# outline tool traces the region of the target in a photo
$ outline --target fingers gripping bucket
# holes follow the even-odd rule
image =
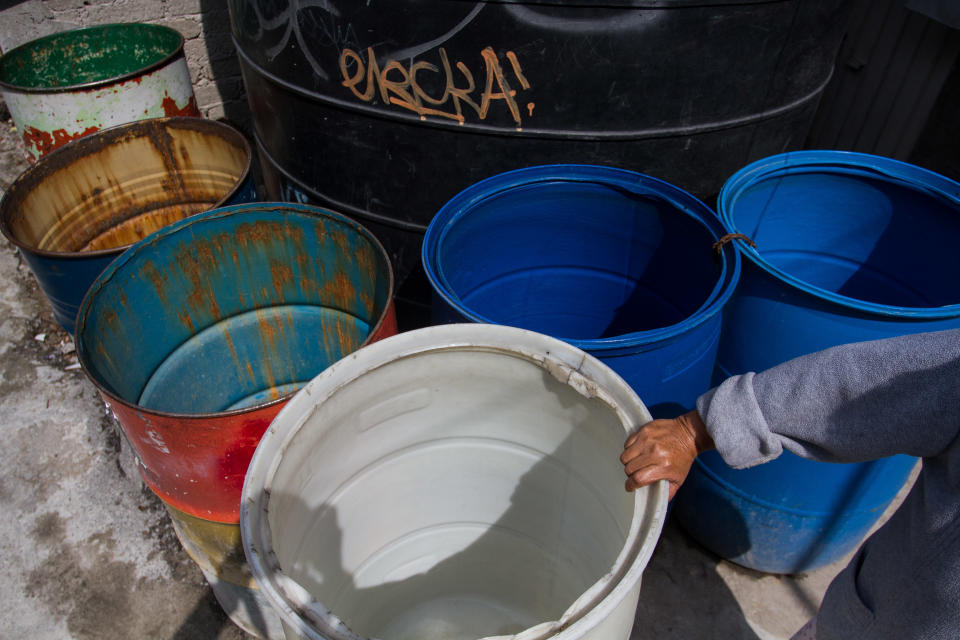
[[[556,339],[509,327],[467,324],[435,327],[404,333],[357,351],[310,382],[275,419],[250,462],[240,514],[244,546],[252,571],[283,620],[288,638],[339,640],[422,638],[628,638],[632,627],[642,573],[660,533],[666,509],[667,488],[664,482],[631,494],[624,491],[622,469],[617,460],[626,436],[650,417],[630,387],[598,360]]]
[[[102,25],[52,34],[14,48],[0,57],[0,91],[32,162],[77,138],[124,123],[152,118],[201,115],[197,107],[183,50],[184,39],[176,30],[162,25],[128,23]]]
[[[130,123],[86,137],[48,155],[20,175],[0,201],[0,230],[23,254],[53,310],[57,322],[72,334],[79,305],[86,291],[106,266],[130,245],[166,225],[196,213],[219,205],[249,202],[256,198],[251,172],[252,152],[241,133],[224,124],[197,118],[169,118]]]
[[[425,237],[422,256],[425,270],[434,290],[434,319],[441,322],[466,320],[511,325],[545,333],[564,340],[603,360],[642,396],[655,417],[691,407],[697,396],[709,388],[720,329],[721,311],[737,283],[741,258],[733,246],[721,242],[727,232],[713,211],[691,195],[660,180],[626,170],[582,165],[553,165],[508,172],[477,183],[450,200],[433,218]]]
[[[238,521],[240,492],[247,465],[264,430],[293,392],[333,362],[361,346],[397,331],[392,302],[393,281],[388,256],[369,232],[343,216],[305,205],[259,203],[214,209],[171,225],[134,245],[103,272],[84,299],[78,318],[76,341],[80,362],[98,389],[136,453],[143,478],[171,510],[186,548],[234,547],[239,555]],[[220,576],[228,583],[236,563],[219,563],[211,556],[205,564],[224,569]],[[191,527],[183,525],[188,516],[232,527]]]
[[[955,256],[960,237],[960,184],[915,166],[880,157],[838,151],[810,151],[777,155],[748,165],[729,179],[721,193],[718,210],[728,227],[755,240],[756,247],[740,245],[746,260],[738,289],[729,306],[717,360],[719,377],[763,370],[800,355],[841,344],[960,326],[960,283]],[[746,470],[730,470],[715,453],[699,457],[675,504],[675,514],[694,537],[720,555],[754,569],[779,573],[805,572],[838,560],[857,546],[901,488],[916,460],[902,455],[863,464],[832,464],[807,461],[785,451],[777,460]]]

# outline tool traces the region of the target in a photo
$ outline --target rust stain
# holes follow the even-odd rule
[[[375,323],[376,319],[374,316],[374,302],[370,295],[365,292],[360,292],[359,298],[369,321],[371,325]]]
[[[118,327],[118,316],[114,310],[108,308],[101,311],[99,320],[102,325],[109,327],[111,331],[116,331]]]
[[[357,250],[354,257],[361,272],[368,275],[372,281],[376,280],[377,274],[377,266],[374,253],[372,249],[369,245],[364,245]]]
[[[310,266],[311,259],[310,252],[304,251],[297,251],[295,259],[299,276],[299,286],[302,291],[308,291],[312,280]]]
[[[333,331],[330,330],[328,317],[324,317],[322,321],[320,334],[319,338],[322,343],[320,348],[323,353],[330,355],[337,353],[337,345],[333,344]]]
[[[166,288],[167,277],[149,260],[145,260],[141,269],[143,274],[152,284],[156,292],[158,298],[164,303],[167,301]]]
[[[276,344],[278,331],[277,327],[261,314],[258,309],[257,314],[256,312],[258,325],[260,329],[259,334],[265,343],[269,343],[270,348],[271,347]],[[272,352],[272,348],[267,350]]]
[[[321,292],[325,300],[329,300],[344,304],[356,295],[355,289],[352,283],[346,275],[342,273],[338,273],[332,279],[327,281]]]
[[[151,206],[147,203],[146,207],[131,205],[112,213],[101,220],[96,218],[93,222],[103,222],[98,226],[111,225],[88,242],[79,250],[84,251],[117,248],[134,243],[161,228],[206,208],[205,205],[190,204],[186,205],[175,204],[168,206],[161,205],[154,209],[141,213],[137,212]]]
[[[212,247],[207,243],[202,241],[198,241],[193,245],[192,250],[197,262],[201,268],[208,271],[216,268],[217,264],[217,260],[213,249],[217,249],[220,254],[220,246],[216,245]]]
[[[276,261],[271,261],[270,267],[271,277],[275,293],[278,299],[283,300],[283,295],[284,287],[294,281],[293,272],[289,265]]]
[[[249,361],[241,362],[231,337],[229,333],[224,329],[223,335],[231,354],[232,358],[236,365],[236,373],[238,379],[242,378],[244,370],[247,374],[251,381],[255,382],[255,379],[251,365]]]
[[[263,348],[263,356],[261,364],[269,389],[274,390],[277,386],[274,372],[272,366],[272,360],[269,356],[275,352],[275,346],[277,339],[277,327],[273,326],[263,315],[258,309],[256,313],[258,324],[260,328],[259,334]]]
[[[100,357],[101,362],[105,363],[105,366],[98,366],[99,369],[106,369],[115,371],[118,369],[103,343],[99,341],[95,348]]]
[[[183,108],[179,107],[174,99],[167,95],[162,101],[162,107],[166,117],[200,117],[201,115],[196,102],[195,97],[191,96],[187,103]]]
[[[231,353],[232,357],[234,361],[239,363],[239,359],[233,343],[231,337],[228,332],[224,330],[223,335],[225,341]]]
[[[68,133],[65,129],[58,129],[51,132],[44,131],[30,126],[26,126],[22,135],[25,146],[29,149],[32,147],[36,149],[37,153],[42,156],[72,141],[82,137],[100,131],[99,127],[93,126],[88,127],[83,131],[79,133],[73,134]]]
[[[297,227],[291,227],[279,221],[264,221],[251,222],[238,225],[230,238],[242,248],[249,248],[250,246],[267,245],[272,243],[279,239],[290,240],[302,244],[302,230]]]
[[[120,306],[125,307],[123,308],[129,309],[129,300],[124,290],[121,289],[118,293],[119,302]]]
[[[178,310],[177,313],[178,319],[188,328],[191,333],[195,333],[196,331],[195,326],[188,312],[182,310]]]
[[[348,353],[352,351],[351,344],[352,344],[349,333],[344,330],[342,317],[338,317],[335,323],[335,328],[338,342],[342,353]]]
[[[175,259],[182,272],[190,282],[192,289],[187,297],[188,304],[195,309],[204,310],[217,320],[221,317],[221,311],[217,303],[216,294],[205,277],[207,273],[215,269],[217,263],[214,250],[207,241],[199,241],[186,248],[182,249],[176,254]]]
[[[325,243],[329,235],[326,230],[325,226],[322,222],[318,222],[314,228],[314,234],[317,240],[321,245]]]
[[[191,200],[188,189],[183,180],[182,170],[174,148],[175,142],[171,130],[158,123],[154,123],[146,120],[143,125],[130,133],[131,138],[138,137],[143,134],[155,148],[165,169],[163,184],[164,191],[175,194],[176,202],[187,202]]]
[[[300,290],[305,293],[311,292],[316,290],[317,286],[316,279],[311,277],[307,275],[301,275],[298,281],[298,285]]]
[[[338,232],[330,235],[335,245],[341,254],[345,256],[351,256],[350,244],[346,234],[342,232]]]

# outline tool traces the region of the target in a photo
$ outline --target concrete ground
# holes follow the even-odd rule
[[[139,479],[129,448],[106,413],[95,390],[78,366],[70,337],[58,327],[29,270],[6,239],[0,240],[0,497],[0,602],[0,637],[17,638],[127,640],[136,638],[233,640],[248,637],[222,612],[199,570],[180,547],[162,505]],[[703,550],[670,521],[645,574],[632,640],[709,639],[767,640],[788,638],[816,611],[826,586],[841,566],[830,566],[807,575],[786,577],[759,574],[726,562]],[[26,165],[15,147],[11,124],[0,121],[0,189],[5,188]]]

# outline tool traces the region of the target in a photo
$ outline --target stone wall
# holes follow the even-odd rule
[[[50,33],[100,24],[123,22],[141,22],[163,24],[178,30],[185,37],[185,52],[198,105],[205,117],[227,120],[247,131],[250,119],[239,68],[230,34],[230,20],[225,0],[24,0],[20,1],[0,0],[0,51],[7,51],[16,46]]]

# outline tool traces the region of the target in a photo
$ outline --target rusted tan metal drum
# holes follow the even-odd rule
[[[188,216],[220,205],[249,202],[257,199],[251,172],[252,150],[244,137],[229,125],[197,118],[162,118],[126,124],[88,136],[50,154],[24,172],[0,200],[0,228],[5,236],[20,249],[53,309],[56,320],[72,334],[77,310],[87,289],[108,264],[134,242],[163,227]]]

